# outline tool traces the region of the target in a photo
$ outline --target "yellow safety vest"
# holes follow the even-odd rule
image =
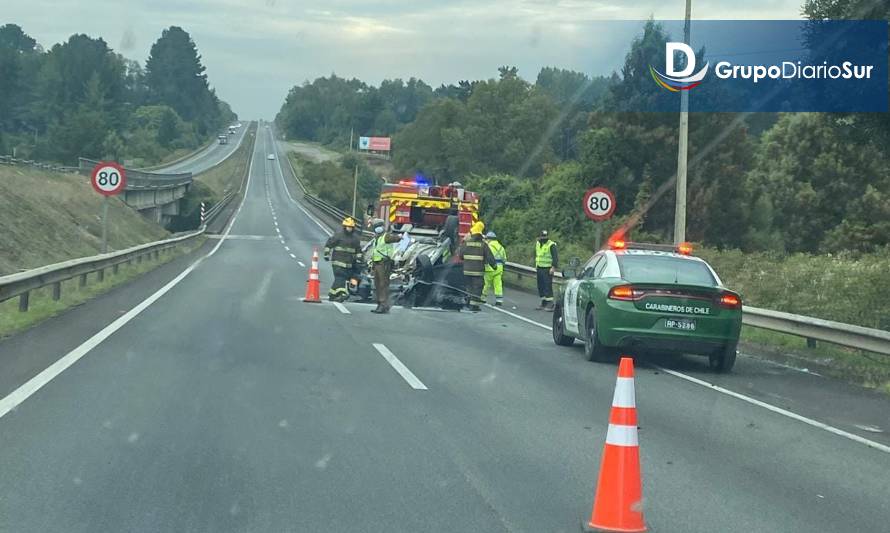
[[[391,258],[393,254],[393,247],[391,243],[387,243],[385,240],[386,235],[382,234],[376,238],[373,250],[372,259],[373,262],[379,262],[385,259]]]
[[[494,269],[486,264],[484,269],[489,272],[493,272],[499,267],[503,267],[506,261],[506,250],[500,242],[496,240],[492,240],[487,243],[497,265]]]
[[[555,245],[555,242],[549,240],[542,245],[540,241],[536,241],[536,267],[543,268],[548,268],[552,266],[553,262],[552,260],[551,247]]]

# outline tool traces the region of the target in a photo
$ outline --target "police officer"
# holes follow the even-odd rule
[[[484,282],[482,293],[483,300],[487,300],[488,293],[493,290],[495,297],[495,306],[503,306],[503,278],[504,266],[507,258],[505,248],[498,240],[495,232],[489,231],[485,236],[485,241],[496,263],[495,267],[485,265]]]
[[[539,296],[541,299],[541,306],[535,309],[542,310],[553,311],[553,302],[552,279],[558,265],[558,255],[556,243],[550,240],[548,230],[543,230],[535,244],[535,264],[537,272],[537,285]]]
[[[334,281],[328,293],[328,300],[344,302],[349,297],[347,286],[348,281],[355,271],[360,269],[362,254],[360,238],[355,231],[356,223],[352,217],[346,217],[342,222],[342,230],[329,238],[324,247],[324,259],[331,262],[334,277]]]
[[[476,312],[481,310],[480,305],[484,303],[482,299],[483,279],[486,266],[495,267],[496,263],[489,248],[483,240],[484,223],[478,221],[471,226],[470,235],[465,241],[460,251],[462,261],[466,292],[470,294],[469,310]]]
[[[372,246],[372,269],[374,277],[374,290],[378,305],[370,312],[380,314],[385,314],[389,312],[389,292],[390,276],[393,264],[392,258],[395,252],[393,245],[401,240],[399,237],[385,232],[384,221],[377,219],[371,224],[375,235]]]

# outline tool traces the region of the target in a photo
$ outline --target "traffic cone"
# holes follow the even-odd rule
[[[611,532],[641,532],[646,531],[642,510],[642,494],[636,408],[635,401],[633,358],[623,356],[620,361],[607,434],[602,457],[595,497],[590,518],[584,524],[584,531]]]
[[[313,253],[305,297],[303,300],[306,303],[321,303],[320,294],[319,268],[318,265],[319,258],[317,248],[314,248]]]

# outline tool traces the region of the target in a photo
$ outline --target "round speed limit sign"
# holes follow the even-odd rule
[[[91,175],[91,183],[94,189],[99,193],[105,196],[113,196],[122,192],[126,185],[126,176],[124,168],[116,163],[112,162],[100,162],[94,168]]]
[[[603,221],[611,218],[615,210],[616,203],[614,194],[608,189],[601,187],[597,187],[588,190],[584,195],[583,204],[583,209],[586,216],[592,220],[597,221]]]

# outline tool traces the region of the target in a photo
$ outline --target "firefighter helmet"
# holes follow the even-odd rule
[[[345,217],[342,222],[342,226],[345,228],[355,228],[356,224],[355,220],[351,217]]]
[[[474,235],[478,234],[479,235],[483,234],[485,227],[483,222],[481,221],[476,221],[471,227],[470,233]]]

